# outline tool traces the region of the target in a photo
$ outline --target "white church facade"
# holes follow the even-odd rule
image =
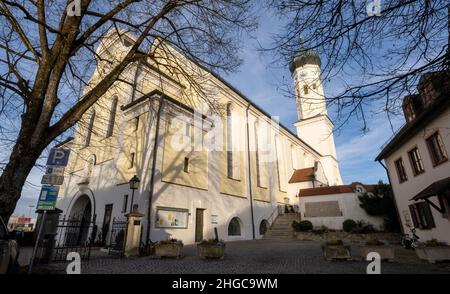
[[[281,205],[299,206],[299,189],[342,185],[332,131],[334,126],[328,116],[320,74],[320,58],[312,51],[300,51],[292,61],[290,68],[295,85],[298,120],[295,124],[297,134],[293,133],[218,76],[185,58],[165,43],[153,47],[155,59],[137,63],[126,70],[121,81],[117,82],[80,120],[73,139],[65,145],[71,152],[65,179],[58,196],[57,206],[67,218],[74,217],[92,218],[95,214],[99,228],[109,229],[114,218],[123,218],[135,203],[144,215],[141,241],[145,242],[173,238],[180,239],[187,244],[214,237],[214,227],[225,241],[261,238]],[[133,41],[133,36],[125,34],[121,36],[110,32],[97,50],[98,56],[118,61]],[[87,88],[92,87],[110,66],[99,58],[97,68]],[[291,180],[295,171],[309,169],[314,176],[313,181],[296,182]],[[135,174],[140,181],[136,191],[130,190],[129,181]],[[181,68],[189,73],[190,80],[175,70],[166,70]],[[164,68],[154,61],[159,58],[166,64]]]

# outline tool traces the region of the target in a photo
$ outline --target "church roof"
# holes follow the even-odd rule
[[[294,183],[310,181],[314,180],[315,176],[314,177],[315,170],[314,172],[314,167],[308,167],[310,168],[298,169],[294,170],[294,171],[288,183]]]
[[[293,57],[293,58],[289,65],[289,68],[292,74],[294,72],[296,68],[301,67],[307,64],[314,64],[319,66],[320,67],[321,66],[321,62],[320,57],[316,51],[312,49],[307,49],[301,48]]]

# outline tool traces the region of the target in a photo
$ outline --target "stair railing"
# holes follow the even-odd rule
[[[269,224],[269,228],[272,227],[273,224],[275,220],[278,216],[278,215],[282,214],[283,210],[283,206],[279,205],[277,205],[274,209],[270,215],[267,220]]]

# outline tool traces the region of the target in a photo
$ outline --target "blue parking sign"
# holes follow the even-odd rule
[[[37,210],[51,210],[55,209],[59,188],[60,187],[56,186],[43,185],[41,189],[41,192],[39,197],[37,206]]]
[[[56,148],[52,148],[49,155],[47,163],[48,166],[65,166],[67,165],[70,153],[70,150],[68,149]]]

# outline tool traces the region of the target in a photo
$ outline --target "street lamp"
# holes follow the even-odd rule
[[[130,179],[129,184],[130,188],[132,191],[131,204],[130,209],[130,213],[132,212],[134,199],[134,191],[139,188],[140,179],[135,175]]]

